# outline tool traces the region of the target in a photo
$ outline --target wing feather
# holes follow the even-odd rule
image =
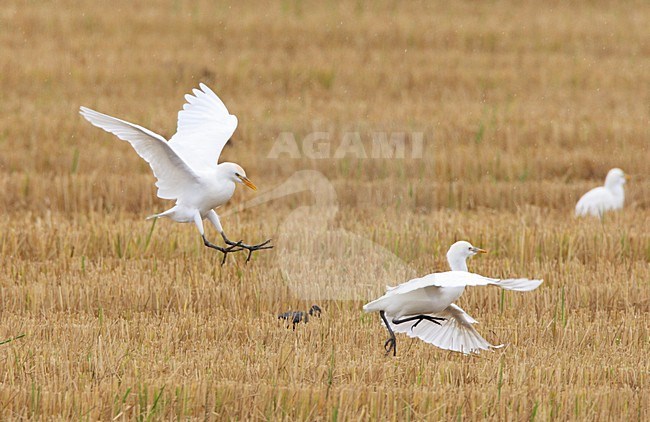
[[[176,153],[163,137],[143,127],[115,118],[85,107],[80,107],[80,114],[93,125],[103,129],[115,135],[120,139],[129,142],[135,150],[150,166],[157,180],[156,185],[158,189],[157,196],[164,199],[176,199],[193,186],[199,183],[197,175]]]
[[[450,306],[440,313],[430,314],[432,316],[448,318],[439,325],[427,321],[423,321],[412,329],[413,324],[408,323],[397,325],[390,323],[392,329],[397,333],[404,333],[411,337],[419,339],[442,349],[455,351],[467,354],[472,353],[478,353],[482,350],[487,350],[501,347],[504,345],[495,346],[490,343],[481,336],[472,325],[477,322],[463,310],[455,304],[451,304]]]
[[[224,104],[210,88],[201,82],[200,89],[193,89],[192,94],[185,95],[186,102],[178,115],[178,125],[176,134],[170,139],[169,143],[181,158],[193,169],[197,171],[206,171],[214,168],[224,147],[236,129],[238,122],[236,116],[230,114]]]
[[[485,277],[477,274],[463,271],[448,271],[446,272],[434,273],[419,278],[413,279],[397,286],[387,291],[385,296],[399,295],[430,286],[445,287],[479,286],[484,285],[495,285],[508,290],[527,291],[533,290],[542,284],[543,280],[532,280],[523,278],[502,280],[498,279]]]

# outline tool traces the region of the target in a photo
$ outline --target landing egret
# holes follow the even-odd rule
[[[491,345],[472,326],[476,321],[457,305],[453,304],[462,294],[466,286],[493,285],[509,290],[524,291],[535,290],[543,280],[515,279],[499,280],[468,272],[466,259],[478,253],[487,253],[482,249],[478,248],[465,241],[453,243],[446,256],[452,271],[430,274],[420,278],[416,278],[395,287],[387,287],[387,292],[381,297],[363,306],[365,312],[378,312],[390,335],[384,346],[388,355],[392,351],[396,356],[396,343],[395,332],[406,333],[411,337],[417,337],[440,348],[465,353],[477,353],[482,350],[499,347]],[[410,322],[414,324],[401,325]]]
[[[613,168],[608,173],[606,177],[604,186],[597,187],[592,189],[583,195],[577,203],[575,209],[576,216],[584,216],[588,215],[601,217],[606,211],[622,209],[624,204],[624,185],[629,178],[620,168]]]
[[[230,114],[224,104],[210,88],[201,83],[200,88],[185,96],[186,102],[178,115],[178,126],[176,134],[168,141],[163,137],[143,127],[98,112],[85,107],[80,107],[80,114],[92,124],[109,132],[130,143],[135,150],[150,166],[156,178],[157,194],[159,198],[176,200],[175,207],[147,218],[166,217],[181,223],[194,222],[206,246],[224,253],[222,265],[228,253],[248,249],[247,262],[255,250],[272,248],[270,240],[254,245],[230,241],[223,230],[218,214],[213,210],[228,202],[234,193],[236,184],[241,183],[254,190],[258,188],[247,178],[246,173],[238,164],[227,162],[216,164],[221,152],[235,130],[238,122],[236,116]],[[227,246],[223,247],[213,244],[206,238],[203,225],[204,218],[208,220],[221,235]]]

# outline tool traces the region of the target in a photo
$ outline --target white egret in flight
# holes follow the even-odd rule
[[[130,143],[135,150],[151,167],[156,178],[157,194],[159,198],[176,200],[175,206],[164,212],[150,216],[149,218],[167,217],[181,223],[194,222],[206,246],[224,253],[222,265],[228,253],[248,249],[247,262],[254,251],[271,248],[270,239],[255,246],[229,240],[214,209],[227,203],[233,195],[237,183],[241,183],[254,190],[256,186],[247,178],[246,173],[238,164],[227,162],[216,164],[221,152],[237,127],[237,118],[229,113],[224,104],[210,88],[201,83],[200,88],[185,96],[186,102],[178,115],[177,133],[168,141],[163,137],[145,128],[98,112],[85,107],[80,108],[81,115],[94,125],[105,130]],[[227,246],[223,247],[213,244],[206,238],[203,225],[204,218],[208,220],[221,235]]]
[[[622,170],[618,168],[613,168],[608,173],[606,177],[604,186],[597,187],[592,189],[583,195],[577,203],[575,209],[576,216],[584,216],[588,215],[601,217],[606,211],[622,209],[624,204],[624,186],[628,178]]]
[[[395,332],[406,333],[411,337],[417,337],[440,348],[465,353],[474,353],[496,347],[487,342],[471,325],[478,322],[453,303],[460,297],[466,286],[493,285],[509,290],[524,291],[535,290],[543,280],[515,279],[499,280],[468,272],[466,259],[478,253],[486,253],[483,249],[478,248],[465,241],[460,241],[452,244],[446,256],[452,271],[430,274],[420,278],[416,278],[395,287],[389,287],[383,296],[363,306],[365,312],[374,312],[378,311],[391,337],[384,344],[387,354],[391,352],[396,356],[396,343]]]

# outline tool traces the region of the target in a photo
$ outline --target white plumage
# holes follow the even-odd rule
[[[437,313],[436,316],[446,318],[442,325],[437,325],[429,322],[420,324],[411,329],[411,324],[394,325],[393,330],[398,333],[404,333],[413,338],[419,338],[426,342],[442,349],[464,353],[477,352],[481,350],[485,350],[502,347],[503,345],[494,346],[487,341],[476,331],[472,325],[478,323],[462,309],[453,303],[442,311]]]
[[[206,245],[224,252],[224,260],[227,253],[247,249],[251,252],[255,250],[269,248],[268,241],[259,245],[247,245],[241,242],[231,242],[226,236],[214,208],[220,207],[229,201],[233,194],[237,183],[242,183],[255,190],[255,185],[247,178],[244,170],[235,163],[217,163],[221,152],[237,127],[237,118],[229,113],[224,104],[212,90],[201,83],[200,88],[185,96],[187,102],[179,113],[177,133],[168,142],[164,137],[138,125],[106,115],[85,107],[80,107],[80,114],[94,125],[105,130],[130,143],[135,150],[150,166],[156,178],[157,194],[159,198],[176,200],[175,207],[149,218],[166,217],[178,222],[194,222]],[[206,240],[202,220],[208,218],[230,248],[221,248]]]
[[[597,187],[589,191],[582,196],[577,203],[575,209],[576,216],[586,216],[588,215],[601,217],[607,211],[622,209],[624,204],[624,187],[627,177],[621,169],[617,168],[613,168],[608,172],[604,186]]]
[[[197,188],[200,184],[200,176],[196,174],[163,137],[143,127],[106,115],[85,107],[80,107],[82,116],[94,125],[103,129],[130,143],[138,154],[149,164],[156,178],[157,193],[158,197],[165,199],[177,199],[182,198],[183,194],[191,191],[190,187]]]
[[[499,280],[467,272],[466,258],[485,251],[461,240],[450,247],[447,256],[452,271],[437,273],[414,279],[394,287],[389,287],[383,296],[363,306],[365,312],[379,312],[387,327],[391,336],[386,343],[387,351],[396,354],[395,339],[392,331],[407,334],[444,349],[466,353],[477,352],[495,347],[485,340],[472,326],[476,321],[453,302],[461,296],[466,286],[475,286],[494,285],[508,290],[529,291],[536,289],[543,281],[522,278]]]
[[[193,95],[187,94],[185,98],[187,102],[178,114],[177,133],[170,139],[169,143],[179,156],[194,169],[208,171],[216,166],[217,161],[224,147],[236,129],[238,122],[236,116],[230,114],[224,104],[212,90],[203,84],[199,84],[201,89],[193,89]]]

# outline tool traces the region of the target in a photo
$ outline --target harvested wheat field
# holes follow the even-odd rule
[[[206,1],[2,2],[0,15],[0,419],[111,420],[594,420],[650,420],[650,55],[649,2],[553,2],[544,8],[535,2],[247,2],[230,6]],[[221,253],[204,247],[194,225],[144,219],[171,206],[171,202],[157,198],[151,169],[128,144],[88,124],[77,112],[83,105],[142,125],[170,138],[184,96],[201,82],[210,85],[240,122],[221,159],[241,164],[260,191],[240,187],[220,214],[229,238],[256,242],[272,237],[275,249],[256,252],[246,265],[243,251],[220,265]],[[542,286],[528,294],[470,287],[457,303],[480,322],[476,328],[489,342],[507,347],[466,357],[402,335],[398,336],[398,356],[385,356],[386,331],[377,314],[364,314],[361,307],[388,286],[446,268],[445,251],[461,238],[490,251],[469,261],[470,271],[494,277],[544,278]],[[574,218],[574,205],[583,192],[601,184],[612,166],[629,173],[624,210],[596,218]],[[280,312],[308,309],[315,302],[324,313],[292,328],[276,318]],[[207,237],[221,241],[211,226]],[[287,182],[284,192],[268,193]]]

